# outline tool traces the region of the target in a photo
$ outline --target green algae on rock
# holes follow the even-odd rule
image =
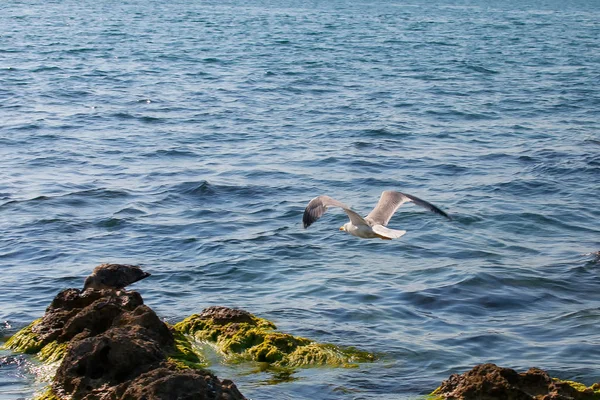
[[[174,341],[174,350],[168,354],[168,361],[175,365],[178,369],[202,369],[208,367],[208,362],[200,356],[198,352],[194,350],[193,345],[184,334],[175,330],[172,330]]]
[[[352,348],[342,348],[329,344],[320,344],[308,339],[276,331],[276,326],[272,322],[255,316],[245,311],[223,307],[209,307],[200,314],[195,314],[174,325],[174,329],[181,333],[190,335],[197,340],[214,343],[221,352],[228,356],[235,356],[248,360],[267,363],[275,367],[331,366],[336,367],[356,367],[359,362],[371,362],[376,359],[372,354]]]
[[[33,400],[61,400],[54,392],[51,387],[47,387],[45,391],[33,397]]]
[[[481,364],[461,375],[456,374],[452,375],[445,381],[429,396],[429,400],[443,400],[447,399],[460,400],[491,400],[495,399],[514,400],[543,400],[558,399],[585,400],[600,400],[600,385],[596,384],[590,387],[576,382],[560,380],[549,376],[545,371],[535,368],[531,368],[523,373],[518,373],[513,369],[499,367],[493,364]]]
[[[203,368],[208,364],[201,357],[187,337],[168,326],[150,308],[144,305],[140,293],[109,289],[89,289],[83,292],[77,289],[65,289],[54,298],[43,317],[20,330],[4,343],[3,348],[21,353],[32,354],[43,363],[38,370],[47,370],[49,375],[41,381],[50,383],[47,388],[34,396],[34,400],[58,400],[92,398],[172,398],[162,396],[168,387],[168,396],[179,397],[191,391],[206,395],[206,400],[244,400],[243,396],[231,381],[219,379]]]
[[[28,354],[35,354],[38,358],[41,361],[50,363],[61,360],[64,356],[67,344],[54,341],[46,343],[40,340],[39,337],[34,328],[41,322],[41,319],[37,319],[16,333],[7,340],[3,347],[9,350],[16,352]]]
[[[558,392],[563,396],[567,396],[575,400],[600,400],[600,384],[596,383],[589,387],[581,383],[573,381],[565,380],[561,380],[557,378],[552,378],[553,382],[553,386],[556,387]]]
[[[7,340],[3,346],[5,348],[16,352],[28,354],[36,354],[43,346],[42,342],[38,339],[37,334],[33,333],[33,328],[40,323],[41,319],[36,319],[27,326],[21,329]]]

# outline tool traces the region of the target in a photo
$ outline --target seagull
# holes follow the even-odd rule
[[[303,216],[303,222],[304,228],[307,228],[316,221],[324,214],[328,207],[341,207],[351,220],[338,229],[361,238],[379,238],[383,240],[390,240],[402,237],[407,232],[404,230],[398,230],[390,229],[386,227],[389,221],[398,208],[403,204],[407,202],[411,202],[428,210],[450,219],[452,218],[439,208],[421,199],[409,194],[393,191],[384,191],[374,209],[364,218],[354,211],[347,205],[326,195],[316,197],[310,201],[305,209]]]
[[[84,291],[89,288],[96,289],[121,289],[133,283],[143,279],[151,275],[151,274],[144,271],[138,266],[119,264],[101,264],[94,269],[91,275],[87,277],[84,283]]]

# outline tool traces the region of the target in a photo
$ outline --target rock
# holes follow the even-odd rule
[[[180,400],[226,400],[243,399],[243,396],[232,381],[226,380],[220,381],[215,376],[205,371],[188,370],[184,372],[162,367],[142,374],[130,383],[120,386],[116,391],[117,398],[123,400],[133,400],[142,399],[149,400],[174,399],[173,393],[182,393],[176,398]]]
[[[143,300],[138,292],[127,292],[117,293],[112,290],[89,290],[82,292],[77,289],[66,289],[58,294],[47,309],[45,314],[40,323],[31,329],[38,335],[38,338],[43,345],[55,340],[61,343],[68,341],[85,330],[91,335],[101,333],[110,327],[116,317],[125,311],[130,311],[143,304]]]
[[[139,266],[116,264],[101,264],[93,270],[92,274],[87,277],[84,283],[84,291],[88,289],[121,289],[133,283],[150,276],[151,274],[143,271]]]
[[[352,348],[342,348],[328,344],[321,344],[308,339],[276,331],[276,327],[272,322],[255,316],[244,310],[232,309],[224,307],[209,307],[199,314],[192,315],[174,326],[175,330],[181,333],[190,335],[201,341],[213,342],[225,354],[248,360],[266,363],[273,367],[280,368],[293,368],[307,366],[324,365],[338,367],[354,367],[360,362],[372,362],[375,358],[372,354]]]
[[[168,326],[163,322],[159,318],[154,311],[145,305],[140,305],[131,311],[123,313],[113,321],[113,325],[119,327],[135,327],[138,329],[145,329],[144,334],[148,336],[162,347],[167,347],[171,348],[174,344],[174,338],[172,333]]]
[[[6,347],[16,351],[37,354],[42,361],[61,361],[49,389],[38,398],[47,400],[79,399],[83,400],[166,399],[214,399],[241,400],[245,399],[231,381],[222,381],[201,368],[203,362],[194,352],[191,344],[185,335],[171,329],[144,303],[141,294],[105,284],[113,282],[107,274],[111,272],[117,275],[116,281],[124,282],[122,277],[139,267],[108,265],[95,270],[95,277],[85,290],[67,289],[60,292],[51,303],[43,317],[11,337],[6,343]],[[134,272],[126,279],[132,282],[141,278]],[[96,282],[104,282],[100,287]]]
[[[441,386],[432,393],[433,399],[470,400],[600,400],[600,392],[577,383],[553,379],[544,371],[533,367],[524,373],[518,373],[513,369],[499,367],[493,364],[482,364],[476,366],[471,370],[461,375],[455,374],[450,376],[448,380],[444,381]]]
[[[220,306],[212,306],[203,310],[199,316],[202,319],[207,320],[211,320],[217,324],[224,325],[230,323],[253,323],[255,319],[250,313],[244,310],[236,309]]]
[[[53,386],[56,393],[66,393],[76,398],[84,398],[91,393],[96,392],[106,386],[114,386],[126,382],[155,367],[162,361],[166,361],[166,355],[157,342],[146,335],[145,329],[135,326],[127,328],[113,328],[101,334],[72,343],[56,373]]]

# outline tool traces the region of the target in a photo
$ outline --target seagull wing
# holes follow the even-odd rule
[[[411,195],[393,191],[383,191],[377,205],[369,214],[365,219],[370,223],[386,226],[393,215],[401,205],[407,202],[411,202],[430,211],[451,219],[446,213],[437,207],[430,203]]]
[[[339,207],[344,210],[354,225],[368,225],[366,221],[358,214],[352,210],[346,205],[326,195],[323,195],[316,197],[310,201],[305,209],[303,216],[304,229],[308,227],[319,219],[324,214],[328,207]]]

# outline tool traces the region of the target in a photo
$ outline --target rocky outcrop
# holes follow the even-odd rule
[[[214,343],[219,350],[228,356],[236,356],[242,359],[266,363],[271,366],[279,368],[293,368],[305,366],[317,366],[350,367],[355,366],[360,362],[373,362],[375,358],[372,354],[353,348],[342,348],[328,344],[321,344],[308,339],[276,331],[276,327],[272,322],[255,316],[243,310],[233,309],[225,307],[209,307],[198,314],[192,315],[174,326],[174,329],[184,334],[189,335],[200,341]]]
[[[596,384],[591,387],[585,387],[584,385],[568,381],[562,381],[551,377],[544,371],[533,367],[524,373],[519,373],[512,369],[499,367],[493,364],[482,364],[461,375],[454,374],[437,389],[431,395],[433,399],[466,400],[600,400],[600,385]]]
[[[19,352],[37,355],[40,360],[59,364],[50,386],[37,400],[159,400],[168,399],[191,400],[245,400],[233,382],[219,379],[203,368],[207,365],[189,339],[211,344],[230,359],[260,362],[267,369],[272,367],[280,373],[291,373],[296,367],[313,366],[349,367],[376,359],[372,354],[352,348],[342,348],[279,332],[273,323],[243,310],[220,307],[210,307],[172,326],[168,326],[144,303],[140,293],[117,288],[123,283],[147,274],[133,266],[117,267],[102,265],[92,280],[101,280],[102,285],[90,284],[86,290],[65,289],[55,297],[42,317],[9,338],[3,347]],[[533,368],[524,373],[490,364],[482,364],[461,375],[453,375],[427,398],[434,400],[600,400],[600,383],[589,387],[578,383],[551,378],[546,372]],[[112,278],[103,275],[107,271],[116,273],[118,285],[113,285]]]
[[[143,304],[143,299],[138,292],[110,289],[89,289],[82,291],[75,289],[66,289],[58,294],[47,309],[44,316],[10,338],[5,346],[16,351],[35,353],[44,361],[61,361],[49,389],[41,398],[48,399],[114,400],[137,399],[179,399],[236,400],[245,398],[230,380],[221,381],[211,373],[201,368],[202,360],[190,350],[191,346],[185,337],[162,322],[152,309]]]
[[[164,399],[195,400],[236,400],[244,398],[232,381],[219,379],[204,369],[206,363],[191,340],[211,344],[227,356],[228,360],[246,360],[260,362],[262,370],[272,368],[280,376],[290,375],[296,367],[315,366],[352,367],[376,359],[372,354],[352,348],[343,348],[280,332],[272,322],[255,316],[246,311],[224,307],[210,307],[173,326],[168,326],[145,304],[140,294],[122,288],[150,275],[134,265],[102,264],[85,281],[84,290],[74,289],[63,290],[54,298],[43,316],[9,338],[4,347],[17,352],[36,354],[41,361],[59,363],[50,386],[37,400],[131,400],[135,399],[154,400]]]
[[[133,382],[121,385],[115,389],[116,398],[124,400],[137,400],[141,399],[154,400],[171,399],[175,398],[183,400],[208,400],[217,399],[230,400],[243,398],[232,381],[228,380],[219,380],[212,375],[193,370],[175,370],[171,367],[154,369],[137,377]],[[173,393],[179,393],[179,397],[173,397]]]

